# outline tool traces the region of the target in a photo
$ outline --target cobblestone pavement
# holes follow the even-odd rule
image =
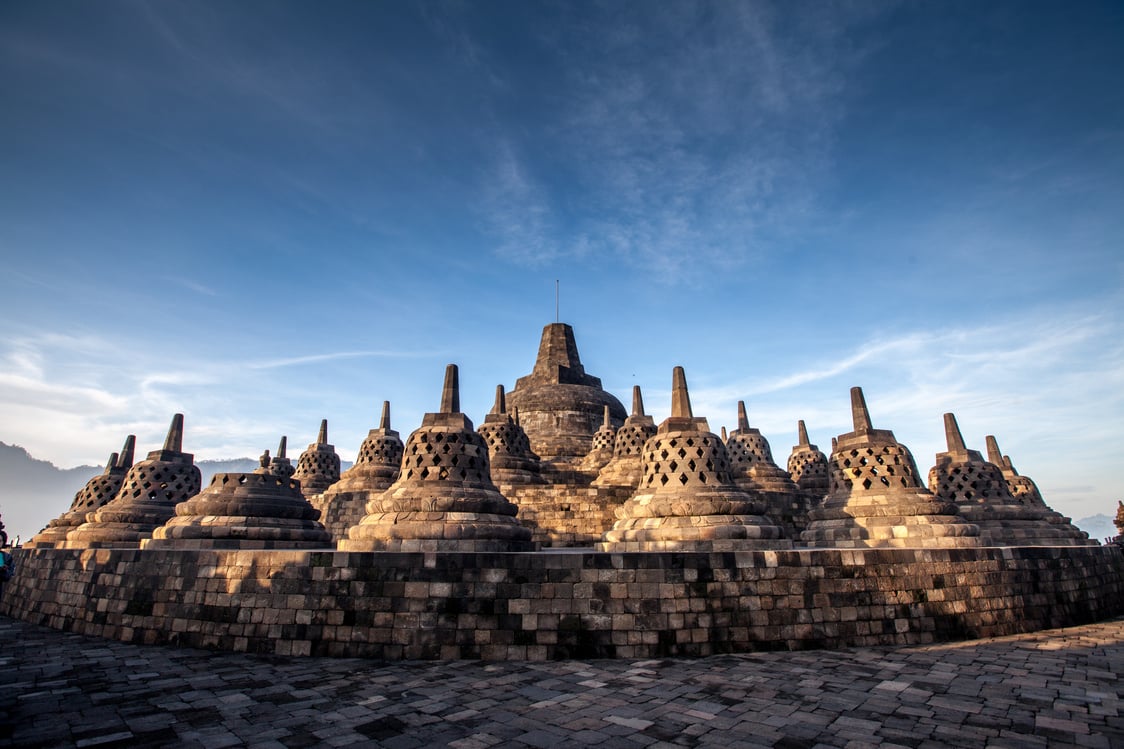
[[[31,746],[259,746],[512,747],[833,746],[1054,746],[1124,747],[1120,673],[1124,667],[1124,619],[1026,635],[935,646],[755,654],[688,659],[535,663],[415,662],[389,663],[355,659],[266,657],[125,644],[63,633],[0,617],[0,745]]]

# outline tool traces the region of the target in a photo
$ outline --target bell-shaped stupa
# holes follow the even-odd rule
[[[485,416],[484,422],[477,430],[488,447],[490,468],[492,480],[497,486],[543,484],[540,461],[531,449],[528,437],[520,425],[508,414],[503,384],[497,386],[495,403],[491,412]]]
[[[305,497],[309,498],[321,494],[330,486],[340,480],[341,461],[333,445],[328,443],[327,432],[327,420],[323,419],[321,423],[316,442],[312,443],[299,457],[293,477],[300,482],[301,490]]]
[[[1055,545],[1084,545],[1094,543],[1085,538],[1078,539],[1058,525],[1047,522],[1045,509],[1021,502],[1013,497],[999,467],[985,460],[977,450],[968,450],[954,415],[948,412],[944,416],[947,451],[937,454],[935,464],[929,474],[929,489],[942,500],[955,502],[962,517],[979,527],[981,540],[988,545],[999,546]]]
[[[603,390],[600,379],[587,374],[580,360],[572,328],[568,324],[554,323],[544,327],[537,357],[532,373],[517,380],[515,387],[507,396],[508,407],[519,408],[521,424],[529,437],[531,448],[544,461],[564,464],[575,469],[590,450],[593,435],[603,420],[603,408],[608,405],[613,426],[619,426],[627,415],[621,403],[612,395]]]
[[[593,483],[597,486],[625,486],[635,488],[639,486],[644,474],[643,452],[646,441],[656,433],[657,428],[652,418],[644,412],[641,390],[638,385],[633,385],[632,412],[617,431],[614,440],[613,457],[601,470]]]
[[[788,473],[775,464],[769,443],[760,430],[749,425],[744,401],[738,401],[738,428],[729,435],[726,442],[735,484],[744,490],[761,498],[765,503],[766,511],[769,516],[783,525],[789,537],[796,538],[806,525],[810,503],[807,497],[792,480]]]
[[[260,467],[252,473],[216,473],[206,489],[175,507],[175,516],[153,531],[152,537],[141,542],[142,548],[211,549],[301,549],[332,548],[331,536],[317,520],[321,514],[303,497],[299,481],[293,478],[289,466],[270,459],[267,451],[261,458]],[[275,472],[279,466],[283,473]]]
[[[830,491],[823,505],[810,513],[811,522],[800,538],[808,546],[849,548],[882,547],[940,548],[980,546],[979,529],[958,516],[956,504],[939,499],[922,486],[915,462],[909,450],[895,439],[892,430],[873,429],[861,388],[850,389],[854,431],[839,436],[831,457]]]
[[[142,540],[150,537],[153,531],[174,515],[176,505],[200,492],[201,475],[193,460],[193,455],[182,451],[183,429],[183,414],[176,414],[173,418],[163,448],[149,453],[146,460],[137,463],[130,468],[115,498],[97,510],[88,513],[86,522],[68,532],[65,548],[137,548]]]
[[[798,444],[793,447],[787,462],[788,471],[792,479],[801,490],[814,499],[815,504],[820,503],[829,491],[829,465],[827,457],[816,445],[810,442],[804,420],[798,420]]]
[[[287,479],[292,477],[295,472],[295,468],[292,464],[291,460],[287,457],[287,436],[282,436],[276,454],[271,460],[269,465],[269,469],[273,474]]]
[[[613,456],[617,429],[612,424],[609,405],[604,407],[602,425],[594,434],[590,451],[583,460],[581,466],[582,470],[595,474],[611,460]]]
[[[48,526],[30,540],[23,544],[24,548],[51,548],[63,545],[69,532],[85,522],[87,514],[103,506],[115,498],[134,460],[135,436],[130,434],[126,439],[121,453],[112,453],[102,474],[94,476],[76,494],[68,511],[51,521]]]
[[[1000,468],[1012,496],[1022,504],[1039,509],[1044,513],[1044,519],[1061,530],[1065,535],[1078,541],[1088,538],[1088,534],[1072,524],[1071,519],[1057,512],[1046,504],[1036,484],[1031,478],[1019,474],[1009,456],[1002,455],[994,436],[988,435],[986,441],[988,461]]]
[[[381,493],[391,486],[399,475],[404,445],[398,432],[390,427],[390,401],[384,401],[378,428],[370,430],[360,447],[355,463],[346,471],[312,503],[322,511],[321,520],[335,540],[346,538],[347,530],[358,523],[366,513],[366,504],[374,496]]]
[[[516,520],[517,508],[498,491],[491,478],[487,445],[460,409],[457,365],[449,365],[446,371],[440,412],[426,414],[420,427],[411,434],[406,445],[399,478],[387,491],[368,501],[366,516],[337,545],[344,551],[444,551],[499,552],[532,550],[531,532]]]
[[[617,522],[604,534],[600,549],[610,551],[779,549],[791,547],[791,541],[783,537],[783,529],[764,515],[764,503],[737,487],[733,480],[726,446],[717,435],[711,432],[705,418],[693,417],[683,368],[674,368],[671,415],[644,446],[644,476],[636,494],[617,510]]]

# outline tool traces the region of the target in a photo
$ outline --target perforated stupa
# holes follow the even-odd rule
[[[638,487],[644,475],[643,452],[647,440],[655,434],[657,429],[653,419],[645,413],[640,386],[633,386],[632,403],[632,412],[621,427],[617,430],[614,440],[613,457],[601,470],[593,483],[597,486],[625,486],[634,488]]]
[[[582,470],[593,473],[598,473],[613,457],[617,429],[613,426],[609,406],[604,406],[602,426],[594,433],[590,451],[583,460],[581,466]]]
[[[960,515],[980,529],[980,538],[984,543],[995,546],[1060,545],[1075,545],[1079,541],[1047,521],[1043,509],[1021,502],[1012,496],[999,467],[985,460],[978,451],[967,449],[955,416],[947,412],[944,416],[947,451],[937,454],[935,462],[929,473],[929,489],[939,498],[956,503]]]
[[[783,529],[764,515],[764,504],[737,487],[733,481],[727,449],[717,434],[711,432],[705,418],[693,416],[683,367],[676,367],[673,372],[671,416],[663,422],[644,446],[644,476],[636,494],[617,510],[617,522],[604,534],[600,549],[611,551],[775,549],[791,548],[791,541],[783,539]]]
[[[787,462],[787,469],[792,479],[801,490],[814,500],[814,504],[819,504],[829,491],[829,465],[827,456],[814,444],[810,443],[804,420],[798,420],[798,444],[793,447]]]
[[[907,447],[897,442],[891,430],[873,429],[861,388],[850,389],[854,431],[838,436],[831,458],[830,490],[823,505],[810,513],[811,522],[800,538],[808,546],[853,548],[860,547],[974,547],[980,544],[979,529],[959,516],[955,503],[939,499],[922,486],[914,459]]]
[[[336,540],[346,537],[347,530],[358,523],[366,513],[366,504],[374,496],[381,493],[391,486],[399,475],[404,445],[398,432],[391,428],[390,401],[383,401],[378,429],[370,429],[360,448],[355,463],[346,471],[312,503],[322,511],[321,521]]]
[[[149,453],[146,460],[137,463],[130,468],[115,498],[97,510],[89,513],[85,523],[68,532],[65,548],[94,548],[98,547],[137,548],[142,540],[151,536],[152,532],[175,514],[175,505],[200,492],[201,473],[194,464],[193,455],[182,452],[183,428],[183,414],[174,414],[163,448]]]
[[[341,460],[333,445],[328,443],[327,432],[327,420],[323,419],[321,423],[316,442],[310,444],[300,456],[293,477],[300,482],[301,491],[307,499],[320,494],[340,479]]]
[[[488,448],[490,470],[493,483],[500,485],[535,485],[544,483],[539,458],[532,452],[527,434],[507,411],[503,384],[497,386],[495,404],[477,431],[484,440]]]
[[[76,494],[69,510],[53,520],[39,533],[23,545],[26,548],[50,548],[63,545],[69,532],[85,522],[87,514],[103,506],[115,498],[134,460],[135,436],[130,434],[126,439],[121,452],[111,454],[103,473],[93,477]]]
[[[407,439],[399,478],[386,492],[371,499],[367,506],[368,514],[339,541],[338,548],[348,551],[454,551],[495,552],[532,550],[531,532],[516,520],[517,508],[500,493],[491,480],[487,446],[470,421],[460,410],[457,366],[452,364],[447,367],[439,413],[426,413],[421,426]]]
[[[737,401],[738,428],[727,436],[726,443],[730,457],[731,472],[738,487],[764,500],[768,515],[783,525],[787,536],[795,539],[808,523],[807,514],[811,506],[809,499],[790,478],[789,474],[774,463],[769,443],[760,430],[749,425],[744,401]]]
[[[1000,467],[1004,478],[1011,493],[1020,502],[1043,511],[1045,520],[1061,530],[1066,535],[1078,541],[1088,538],[1088,534],[1072,524],[1071,519],[1052,509],[1045,501],[1035,482],[1031,478],[1019,474],[1009,456],[1002,455],[994,436],[989,435],[985,438],[989,462]]]

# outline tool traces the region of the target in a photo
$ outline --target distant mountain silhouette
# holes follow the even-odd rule
[[[34,458],[22,447],[0,442],[0,518],[12,543],[19,535],[24,542],[38,532],[51,520],[67,510],[76,494],[91,477],[102,472],[105,466],[81,466],[63,470],[49,462]],[[202,474],[202,486],[207,486],[214,474],[226,472],[251,472],[259,466],[259,460],[251,458],[195,461]],[[341,470],[345,470],[352,464],[345,461]],[[144,459],[145,453],[137,452],[138,460]],[[295,465],[297,456],[290,456]]]
[[[1097,540],[1103,543],[1106,538],[1112,537],[1118,535],[1112,518],[1104,514],[1098,514],[1079,520],[1075,521],[1075,525],[1088,533],[1090,538]]]

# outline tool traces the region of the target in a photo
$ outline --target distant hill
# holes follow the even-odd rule
[[[26,541],[44,527],[48,522],[68,509],[75,495],[93,475],[101,474],[105,466],[83,466],[67,469],[61,469],[49,462],[34,458],[22,447],[0,442],[0,516],[10,539],[14,542],[17,536]],[[232,472],[250,472],[258,467],[259,461],[251,458],[195,461],[202,474],[202,486],[207,486],[215,473]],[[344,461],[343,471],[352,465]],[[290,456],[295,462],[296,456]]]
[[[1117,535],[1117,531],[1112,518],[1104,514],[1099,514],[1082,519],[1074,521],[1077,526],[1088,533],[1090,538],[1099,541],[1103,543],[1106,538]]]

